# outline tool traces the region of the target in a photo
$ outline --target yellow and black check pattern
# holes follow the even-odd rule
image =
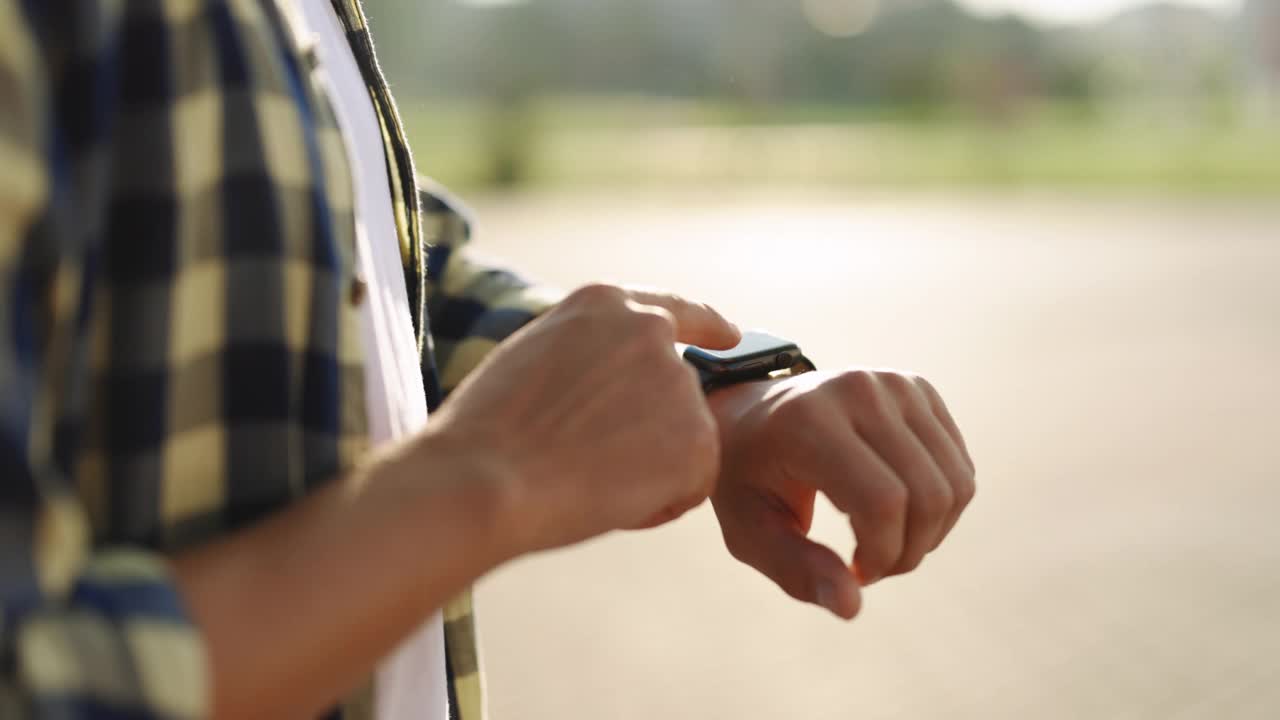
[[[196,718],[208,714],[209,689],[203,644],[168,576],[163,554],[234,531],[288,505],[355,462],[366,449],[362,360],[356,328],[359,280],[353,274],[353,180],[310,45],[285,0],[0,0],[0,717]],[[418,180],[394,104],[379,71],[361,8],[356,0],[334,0],[381,122],[398,236],[403,255],[430,408],[498,342],[558,299],[515,276],[468,259],[469,224],[454,201]],[[445,608],[450,688],[455,716],[468,720],[484,717],[471,602],[464,596]]]

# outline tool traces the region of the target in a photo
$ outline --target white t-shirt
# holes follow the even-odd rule
[[[369,285],[361,316],[369,431],[372,444],[384,444],[419,430],[427,420],[427,409],[395,224],[380,125],[361,73],[330,0],[300,0],[305,19],[317,42],[317,52],[328,81],[337,119],[347,143],[354,179],[358,270]],[[447,720],[448,702],[442,617],[437,612],[379,667],[375,682],[377,720]],[[419,552],[421,548],[406,548],[406,552]]]

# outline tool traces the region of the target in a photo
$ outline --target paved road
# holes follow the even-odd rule
[[[911,367],[936,380],[967,432],[979,467],[980,497],[947,546],[929,559],[917,575],[870,589],[863,616],[848,626],[792,601],[725,553],[707,508],[655,533],[612,536],[584,547],[518,562],[485,581],[478,595],[496,720],[631,719],[860,720],[935,718],[1280,718],[1280,255],[1280,205],[1257,202],[1124,202],[1043,197],[930,199],[778,193],[696,197],[551,196],[482,201],[483,247],[562,285],[603,277],[669,286],[715,302],[734,318],[796,337],[821,362]],[[843,522],[828,509],[815,532],[843,551],[852,545]]]

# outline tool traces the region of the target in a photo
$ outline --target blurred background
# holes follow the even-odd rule
[[[1224,192],[1280,188],[1280,25],[1273,0],[1201,0],[1196,5],[1144,4],[1135,0],[760,0],[381,0],[369,3],[382,60],[393,82],[425,169],[452,186],[702,185],[708,183],[804,183],[901,188],[1043,184],[1082,188],[1170,188]]]
[[[1280,208],[1280,0],[1205,0],[1176,4],[1120,0],[369,0],[381,60],[406,118],[420,169],[462,192],[479,215],[478,246],[543,280],[568,288],[595,278],[666,286],[714,303],[737,321],[795,338],[823,366],[859,364],[917,369],[942,389],[967,435],[979,468],[979,497],[950,540],[914,575],[869,588],[862,617],[848,626],[795,602],[726,554],[708,507],[654,533],[615,535],[569,551],[525,559],[489,577],[477,592],[495,720],[582,718],[878,719],[882,718],[1280,718],[1280,698]],[[845,521],[824,507],[814,533],[845,553],[853,544]]]

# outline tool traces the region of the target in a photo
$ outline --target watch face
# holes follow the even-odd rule
[[[691,346],[684,351],[684,358],[701,369],[717,373],[751,371],[766,373],[790,368],[800,356],[799,348],[794,343],[763,332],[744,331],[742,342],[734,348],[727,350],[712,350]]]

